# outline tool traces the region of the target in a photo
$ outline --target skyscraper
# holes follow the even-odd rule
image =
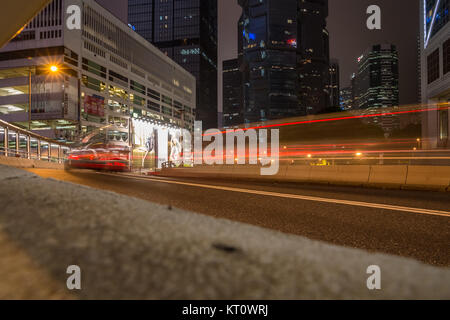
[[[325,28],[328,11],[328,0],[307,0],[303,1],[287,0],[270,0],[262,1],[238,0],[243,9],[243,13],[239,22],[238,46],[239,50],[240,68],[243,73],[244,91],[243,105],[244,109],[244,118],[246,123],[317,113],[329,106],[329,95],[327,91],[329,72],[329,61],[328,34]]]
[[[450,6],[450,0],[421,0],[421,7],[423,11],[421,15],[421,96],[423,104],[434,107],[439,106],[439,110],[433,110],[423,113],[422,118],[422,145],[426,148],[450,148],[450,117],[449,113],[450,99],[450,16],[449,12]]]
[[[328,86],[329,98],[329,106],[334,109],[338,109],[340,106],[340,75],[339,62],[336,60],[332,60],[330,64],[329,71],[329,82]]]
[[[382,45],[375,45],[367,49],[358,59],[358,72],[356,82],[358,99],[357,103],[359,109],[364,109],[364,114],[369,114],[380,113],[380,108],[399,107],[399,68],[398,53],[395,45],[384,44]],[[372,122],[380,125],[387,134],[397,128],[398,124],[396,117],[392,116],[385,116],[381,117],[374,117]]]
[[[131,27],[147,40],[155,45],[167,55],[195,76],[197,80],[197,119],[203,121],[203,128],[210,128],[217,127],[217,0],[129,0],[129,11],[128,16]]]
[[[239,63],[238,59],[223,61],[223,126],[226,128],[237,126],[244,123],[243,119],[242,98],[243,100],[242,74],[239,69]]]
[[[358,105],[359,109],[377,108],[384,107],[391,107],[399,105],[399,68],[398,53],[394,45],[375,45],[365,51],[358,59],[357,92],[358,90]]]
[[[328,16],[328,0],[304,0],[300,1],[294,1],[298,3],[298,36],[299,54],[301,59],[298,66],[299,70],[300,88],[299,102],[302,109],[306,110],[306,114],[316,114],[328,108],[329,94],[326,88],[328,82],[329,68],[329,34],[326,28],[326,19]]]

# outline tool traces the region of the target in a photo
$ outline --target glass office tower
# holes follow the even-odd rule
[[[440,106],[439,110],[431,110],[422,115],[422,144],[423,148],[443,149],[443,148],[450,149],[450,116],[449,112],[450,100],[450,18],[449,10],[450,8],[450,0],[421,0],[421,6],[422,10],[421,19],[421,44],[420,56],[421,58],[421,95],[423,106]]]
[[[357,81],[359,101],[358,103],[359,109],[377,108],[399,106],[399,62],[397,48],[393,45],[375,45],[365,51],[363,55],[358,58],[358,72]]]
[[[326,29],[326,18],[328,14],[328,2],[324,0],[309,0],[305,1],[285,0],[239,0],[243,13],[239,22],[239,54],[240,68],[243,73],[243,87],[244,91],[243,100],[245,122],[249,123],[318,113],[328,108],[329,104],[328,82],[329,76],[329,48],[328,33]]]
[[[129,0],[129,11],[128,15],[130,26],[143,37],[155,45],[167,55],[197,78],[197,119],[203,121],[204,129],[217,127],[217,0]]]
[[[391,108],[392,111],[399,106],[399,64],[398,53],[395,45],[385,44],[381,45],[376,45],[369,48],[358,58],[358,73],[356,77],[356,81],[358,100],[358,108],[363,110],[363,114],[377,114],[383,112],[381,108]],[[391,115],[380,117],[372,117],[369,122],[381,126],[385,133],[391,132],[399,127],[399,117]]]
[[[238,59],[233,59],[231,60],[223,61],[223,128],[230,128],[241,125],[243,123],[242,110],[242,73],[240,72]]]

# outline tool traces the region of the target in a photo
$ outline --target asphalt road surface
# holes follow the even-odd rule
[[[334,244],[413,258],[436,266],[450,266],[450,193],[418,191],[389,190],[287,183],[269,183],[241,182],[221,180],[159,178],[137,177],[88,171],[70,171],[38,169],[29,169],[33,172],[45,178],[51,178],[111,191],[174,207],[191,211],[210,216],[223,218],[259,226]]]

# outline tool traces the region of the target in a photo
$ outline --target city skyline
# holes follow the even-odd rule
[[[238,24],[238,58],[243,81],[242,85],[244,89],[241,105],[245,123],[250,123],[322,113],[329,108],[330,101],[329,94],[329,34],[326,27],[326,18],[328,14],[328,0],[306,0],[302,2],[269,0],[257,3],[247,0],[239,0],[239,5],[244,9]]]
[[[357,58],[369,47],[376,44],[394,44],[398,48],[399,56],[399,100],[401,105],[419,103],[419,83],[416,79],[418,75],[417,63],[419,59],[418,55],[419,27],[420,12],[419,0],[379,0],[375,1],[367,0],[329,0],[329,15],[327,21],[327,26],[330,33],[330,59],[338,59],[340,69],[340,87],[350,86],[352,74],[357,71]],[[223,61],[237,58],[238,45],[237,36],[237,24],[241,14],[241,9],[236,0],[218,0],[218,112],[223,112],[222,103],[223,99],[222,88],[222,65]],[[375,4],[381,7],[382,13],[382,29],[373,31],[366,28],[367,15],[366,10],[368,6]],[[117,9],[126,0],[115,0],[116,3],[107,3],[103,0],[98,0],[114,11],[121,12]],[[400,27],[398,21],[402,22]],[[352,37],[347,36],[352,33]]]
[[[357,58],[370,46],[381,43],[393,44],[397,46],[399,54],[399,60],[400,76],[399,80],[400,92],[400,105],[419,103],[419,84],[417,80],[418,70],[417,66],[418,56],[419,18],[419,0],[399,0],[395,1],[387,0],[329,0],[329,15],[327,21],[327,27],[330,34],[330,58],[339,60],[340,68],[340,83],[342,88],[350,85],[351,75],[357,71]],[[219,0],[219,66],[221,60],[229,60],[237,57],[237,26],[234,22],[239,20],[241,12],[236,0]],[[366,10],[368,6],[374,4],[380,6],[382,13],[382,29],[374,31],[368,30],[366,26],[367,15]]]

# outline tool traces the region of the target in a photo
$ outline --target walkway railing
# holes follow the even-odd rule
[[[10,124],[10,123],[0,120],[0,156],[15,157],[61,163],[65,160],[67,154],[70,150],[69,146],[65,144],[33,133]]]

